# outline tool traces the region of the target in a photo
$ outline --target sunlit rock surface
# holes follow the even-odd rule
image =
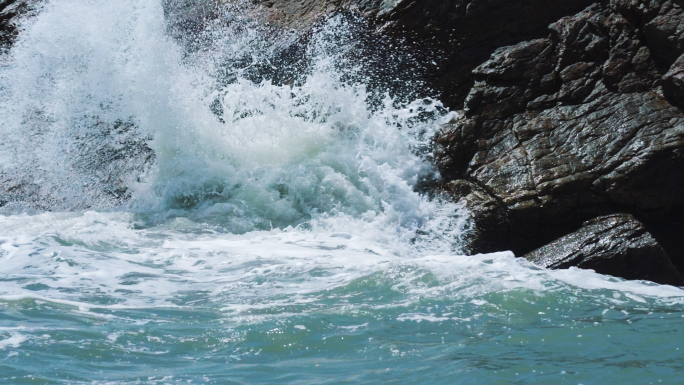
[[[586,269],[592,269],[600,273],[632,279],[646,279],[663,284],[680,285],[683,279],[663,249],[641,223],[632,216],[624,214],[616,214],[587,221],[580,229],[527,254],[525,258],[541,266],[557,269],[575,266]]]

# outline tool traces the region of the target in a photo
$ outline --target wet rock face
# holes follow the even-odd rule
[[[592,269],[599,273],[631,279],[645,279],[662,284],[681,285],[684,280],[670,260],[667,254],[641,223],[632,216],[624,214],[614,215],[596,218],[583,224],[579,230],[564,236],[524,256],[528,260],[546,268],[559,269],[576,266],[585,269]]]
[[[489,199],[500,203],[490,214],[483,214],[483,205],[469,204],[478,211],[472,243],[474,252],[492,251],[482,234],[505,234],[502,243],[520,255],[574,231],[584,222],[598,216],[619,212],[633,213],[657,233],[656,238],[668,245],[665,256],[672,258],[679,269],[684,269],[684,256],[673,239],[684,234],[672,228],[684,205],[684,115],[681,109],[684,92],[684,67],[682,63],[684,24],[681,4],[671,1],[644,1],[630,0],[593,4],[577,14],[564,17],[549,26],[547,36],[500,48],[472,71],[474,83],[465,100],[463,118],[444,127],[435,140],[435,158],[445,180],[465,180],[489,194]],[[590,225],[582,232],[598,231],[596,238],[585,237],[588,245],[615,236]],[[579,265],[579,259],[571,258],[562,266]],[[645,278],[625,272],[616,275],[632,278]],[[471,195],[457,193],[468,205]]]
[[[468,250],[474,253],[483,250],[504,250],[508,248],[508,228],[504,225],[508,222],[506,206],[481,187],[471,182],[462,179],[451,181],[444,186],[444,192],[453,197],[458,197],[461,203],[465,205],[469,210],[471,227],[469,231],[470,244],[468,246]]]
[[[28,16],[36,11],[36,6],[42,2],[42,0],[0,0],[0,52],[7,50],[14,41],[17,35],[17,21],[24,16]]]
[[[500,120],[495,119],[483,121],[477,127],[480,137],[471,141],[475,148],[475,155],[455,173],[483,187],[506,206],[513,226],[512,235],[541,234],[554,231],[553,226],[564,225],[572,226],[602,211],[610,211],[613,207],[628,206],[653,218],[661,217],[670,208],[684,203],[684,179],[681,174],[684,169],[684,115],[655,93],[614,94],[607,93],[586,104],[566,106],[562,105],[540,111],[529,112]]]

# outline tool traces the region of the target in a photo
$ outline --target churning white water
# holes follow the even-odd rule
[[[255,29],[244,30],[249,21],[237,19],[217,32],[207,25],[210,44],[188,54],[168,34],[162,5],[155,1],[132,2],[60,1],[47,3],[41,15],[30,22],[11,53],[2,77],[3,167],[8,179],[25,183],[17,188],[31,191],[27,194],[42,208],[61,209],[114,206],[120,197],[111,190],[125,190],[133,210],[157,213],[156,218],[180,215],[213,220],[233,232],[288,227],[333,216],[344,216],[367,223],[373,221],[408,237],[417,229],[439,225],[446,244],[457,245],[462,225],[455,206],[429,202],[414,191],[419,179],[435,172],[420,155],[444,113],[438,102],[426,99],[398,107],[388,95],[379,111],[370,112],[364,83],[343,83],[339,78],[356,70],[344,60],[344,52],[356,47],[329,48],[346,37],[344,20],[329,21],[309,46],[310,72],[294,85],[275,86],[266,79],[257,84],[240,76],[243,69],[224,68],[235,59],[264,60],[267,48]],[[455,216],[447,221],[444,213]]]
[[[255,82],[242,75],[276,48],[265,43],[255,22],[236,16],[239,7],[208,21],[198,38],[207,41],[190,50],[171,37],[163,6],[159,1],[59,1],[46,2],[38,16],[27,21],[2,70],[2,170],[9,191],[4,209],[9,214],[50,210],[114,209],[113,213],[43,214],[36,217],[8,217],[7,236],[18,222],[62,223],[84,228],[89,233],[103,231],[94,241],[66,237],[63,242],[91,242],[137,249],[142,230],[151,226],[188,232],[205,231],[223,239],[258,230],[288,235],[296,245],[306,238],[323,249],[346,249],[345,243],[354,244],[363,253],[416,257],[427,252],[459,252],[467,217],[456,204],[426,198],[415,191],[420,180],[436,173],[423,157],[430,139],[446,112],[437,101],[425,99],[401,105],[387,95],[373,111],[358,67],[363,63],[349,63],[344,54],[354,49],[348,20],[336,18],[323,25],[307,47],[308,69],[287,85],[276,85],[267,79]],[[130,260],[117,268],[89,261],[99,278],[116,271],[115,277],[124,276]],[[249,63],[233,69],[226,65],[246,58]],[[66,228],[44,228],[59,238]],[[91,216],[99,216],[103,226],[92,227]],[[73,286],[72,277],[65,277],[64,287]],[[147,247],[160,247],[166,243],[154,242]],[[268,250],[291,247],[271,245]],[[47,266],[39,263],[37,275]]]
[[[619,280],[582,270],[547,271],[517,260],[509,253],[461,257],[469,214],[454,202],[420,194],[421,184],[438,178],[427,157],[430,137],[450,115],[435,99],[402,102],[407,96],[372,91],[356,54],[354,18],[338,17],[322,22],[302,48],[303,59],[279,82],[264,74],[281,69],[272,62],[279,49],[294,40],[256,23],[247,5],[213,6],[213,2],[178,3],[158,0],[53,0],[42,3],[36,16],[23,21],[18,39],[2,60],[0,71],[0,357],[0,379],[13,384],[22,378],[64,383],[287,382],[323,383],[333,377],[357,381],[453,382],[455,378],[484,383],[521,372],[533,384],[537,371],[554,374],[537,382],[561,378],[569,367],[587,375],[602,360],[629,368],[630,359],[614,354],[610,333],[636,339],[631,323],[641,323],[643,330],[658,334],[659,323],[681,318],[684,292],[679,288]],[[631,357],[669,368],[654,374],[649,368],[619,375],[667,379],[674,366],[667,363],[677,355],[672,337],[657,339],[664,352],[656,359],[647,354],[649,342],[637,340]],[[589,359],[579,362],[563,355],[581,337],[586,341]],[[175,18],[185,14],[198,15],[191,29]],[[389,367],[402,367],[405,372],[390,374]],[[510,363],[513,355],[525,362]],[[320,363],[320,373],[309,369]]]

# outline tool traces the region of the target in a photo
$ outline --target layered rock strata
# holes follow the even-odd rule
[[[630,215],[616,214],[598,218],[585,222],[580,229],[564,236],[524,256],[528,260],[544,267],[558,269],[573,267],[592,269],[603,274],[635,279],[643,279],[676,285],[680,285],[683,279],[664,250],[640,222]]]

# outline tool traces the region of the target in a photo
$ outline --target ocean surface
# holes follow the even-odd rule
[[[350,383],[449,384],[684,384],[684,289],[641,281],[628,281],[579,269],[549,271],[518,259],[510,252],[465,257],[462,247],[470,225],[468,212],[447,198],[422,194],[425,185],[439,178],[429,159],[429,139],[442,123],[454,117],[439,101],[410,92],[423,86],[411,79],[391,79],[406,86],[388,93],[363,60],[358,37],[360,21],[348,16],[323,20],[301,45],[303,62],[274,62],[275,53],[298,37],[279,34],[253,20],[248,4],[211,8],[212,3],[151,0],[49,0],[23,21],[17,41],[0,59],[0,384],[327,384]],[[413,60],[397,49],[396,62]]]

